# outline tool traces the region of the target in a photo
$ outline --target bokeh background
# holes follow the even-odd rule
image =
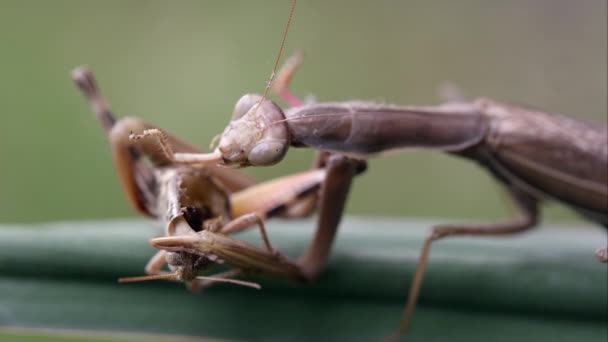
[[[117,116],[137,115],[204,148],[229,120],[234,103],[243,94],[262,91],[274,62],[291,2],[282,1],[0,1],[0,222],[32,222],[133,216],[115,177],[107,143],[85,102],[69,80],[70,69],[83,64],[90,65]],[[485,1],[299,1],[286,46],[286,55],[298,47],[306,52],[305,64],[292,83],[296,93],[323,101],[369,99],[401,104],[438,104],[438,86],[447,80],[456,83],[468,97],[483,96],[530,105],[584,119],[606,122],[607,62],[607,5],[605,0]],[[348,206],[349,214],[368,215],[490,219],[507,213],[499,189],[486,173],[471,163],[437,153],[416,151],[374,159],[367,174],[357,179]],[[312,152],[293,149],[285,162],[275,167],[245,170],[263,180],[309,168]],[[560,206],[551,205],[545,216],[549,220],[577,220],[576,216]]]

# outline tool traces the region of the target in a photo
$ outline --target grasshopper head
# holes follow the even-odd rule
[[[194,251],[188,248],[188,243],[180,244],[178,243],[165,250],[165,259],[168,266],[175,274],[179,275],[179,280],[186,282],[193,280],[199,275],[199,272],[206,269],[215,263],[223,263],[216,255]],[[169,222],[167,228],[167,236],[183,237],[185,241],[196,240],[197,232],[206,228],[203,222],[209,221],[211,213],[209,208],[204,206],[200,207],[183,207],[180,214],[172,218]],[[156,244],[157,239],[152,239],[150,242],[152,246],[162,249],[163,245]]]
[[[168,252],[166,255],[166,262],[170,269],[180,276],[180,280],[187,282],[193,280],[198,276],[200,271],[204,270],[217,261],[217,257],[213,256],[208,257],[186,252]]]

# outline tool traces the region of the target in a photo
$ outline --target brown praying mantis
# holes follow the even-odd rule
[[[606,125],[584,122],[569,117],[486,99],[471,101],[457,99],[438,106],[403,106],[361,101],[306,104],[289,90],[288,84],[302,61],[302,54],[295,54],[278,74],[272,88],[290,107],[284,111],[265,98],[255,95],[244,95],[238,103],[260,102],[252,110],[234,115],[219,140],[218,146],[211,154],[189,155],[185,163],[214,160],[223,165],[250,166],[266,166],[278,163],[285,155],[289,146],[308,147],[361,159],[367,159],[381,153],[400,149],[417,148],[441,151],[473,161],[490,172],[505,188],[516,207],[518,216],[503,222],[487,224],[445,224],[432,227],[424,242],[409,292],[398,336],[406,333],[415,307],[432,243],[447,236],[464,236],[507,235],[522,232],[535,226],[539,221],[539,203],[544,199],[558,200],[587,218],[608,228],[608,129]],[[604,263],[608,260],[606,247],[596,250],[597,258]]]
[[[178,159],[200,152],[192,146],[136,118],[123,118],[117,122],[99,91],[91,72],[86,67],[73,70],[72,78],[87,99],[108,137],[117,173],[130,203],[141,214],[156,218],[166,223],[166,236],[151,239],[149,243],[160,251],[150,259],[145,269],[148,276],[124,278],[120,282],[129,282],[164,279],[184,282],[189,289],[198,290],[215,282],[229,282],[259,289],[259,284],[231,279],[244,273],[257,273],[299,280],[313,280],[324,267],[339,222],[352,177],[365,169],[365,163],[336,155],[318,154],[312,170],[259,184],[236,170],[204,164],[181,165]],[[299,261],[292,261],[272,248],[264,226],[265,219],[272,216],[295,218],[309,215],[318,205],[319,209],[317,232],[308,250]],[[228,237],[232,233],[254,225],[258,225],[265,249]],[[199,275],[210,265],[222,262],[229,264],[233,269],[214,276]],[[235,114],[248,109],[240,104],[235,109]],[[172,272],[162,272],[162,266],[167,263]],[[144,131],[141,136],[131,133]]]

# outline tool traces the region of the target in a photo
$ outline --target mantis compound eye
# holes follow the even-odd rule
[[[267,141],[263,141],[257,144],[250,152],[248,156],[248,160],[251,165],[258,166],[269,166],[277,163],[283,158],[287,151],[287,146],[286,141],[276,140],[269,140]]]
[[[233,111],[232,120],[237,120],[247,114],[252,107],[258,104],[262,100],[262,96],[255,94],[246,94],[239,99],[236,104]]]

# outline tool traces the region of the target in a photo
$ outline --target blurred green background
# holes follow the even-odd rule
[[[229,120],[234,102],[243,94],[262,91],[274,62],[290,5],[289,1],[0,1],[0,220],[4,222],[26,222],[128,216],[134,214],[124,198],[113,171],[108,146],[86,104],[70,82],[70,69],[83,64],[90,65],[117,116],[137,115],[204,148]],[[286,55],[298,47],[306,52],[305,64],[293,82],[294,91],[302,96],[313,95],[318,101],[368,99],[404,104],[437,104],[437,87],[446,80],[456,82],[469,97],[482,96],[521,103],[586,119],[606,121],[607,63],[606,0],[495,1],[300,1],[286,45]],[[347,210],[353,214],[486,219],[506,215],[499,189],[484,171],[465,161],[430,152],[413,152],[374,159],[366,175],[357,179]],[[308,168],[312,152],[292,150],[286,162],[275,167],[245,170],[262,180]],[[547,220],[577,220],[569,210],[553,205],[546,213]]]

